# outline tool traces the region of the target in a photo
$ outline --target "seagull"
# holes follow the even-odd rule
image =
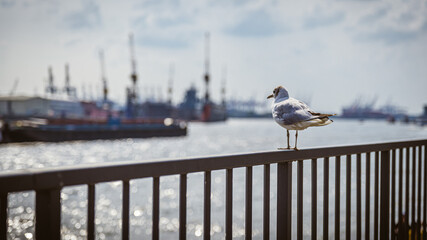
[[[290,135],[289,130],[296,130],[295,139],[295,146],[294,150],[298,150],[297,147],[297,139],[299,130],[303,130],[309,127],[316,126],[324,126],[329,124],[333,122],[329,117],[336,114],[327,114],[317,113],[313,111],[303,102],[289,96],[288,91],[282,86],[278,86],[273,90],[273,94],[269,95],[266,99],[274,98],[274,102],[272,106],[272,114],[273,118],[279,125],[287,130],[287,148],[278,148],[279,150],[290,149],[289,138]]]

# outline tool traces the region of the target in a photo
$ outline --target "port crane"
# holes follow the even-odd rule
[[[104,53],[102,49],[99,52],[100,65],[101,69],[101,79],[103,86],[103,101],[106,102],[108,101],[108,90],[106,74],[105,69]]]

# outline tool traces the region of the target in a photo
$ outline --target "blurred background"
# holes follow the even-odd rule
[[[197,88],[205,87],[203,81],[205,52],[204,35],[209,31],[211,36],[210,53],[211,97],[218,102],[221,98],[222,78],[226,78],[226,98],[262,101],[278,85],[284,85],[292,96],[306,99],[315,110],[339,113],[344,105],[351,105],[357,98],[369,103],[376,99],[377,106],[398,105],[410,114],[422,114],[422,105],[426,102],[427,70],[425,66],[427,51],[427,2],[423,1],[302,1],[295,2],[281,1],[81,1],[22,1],[2,0],[0,4],[0,94],[8,94],[13,87],[15,80],[20,79],[14,94],[44,95],[48,79],[48,66],[52,67],[56,85],[63,87],[65,77],[64,64],[69,63],[71,83],[76,87],[78,98],[102,98],[101,72],[99,65],[99,50],[103,49],[105,57],[105,68],[109,89],[109,98],[119,103],[125,104],[127,87],[131,69],[128,42],[128,35],[133,32],[137,62],[136,70],[139,74],[138,90],[141,98],[166,98],[170,65],[174,65],[173,101],[178,102],[182,100],[185,91],[193,84]]]
[[[296,1],[188,1],[118,1],[0,0],[0,143],[0,165],[0,171],[128,161],[157,161],[163,159],[275,150],[286,145],[286,131],[271,119],[271,100],[266,99],[278,85],[284,86],[291,96],[304,101],[316,111],[336,114],[331,125],[299,132],[298,147],[303,148],[421,139],[427,138],[427,1],[360,1],[356,0]],[[96,197],[96,239],[120,239],[121,182],[97,184]],[[68,187],[61,192],[62,210],[62,239],[86,239],[87,191],[81,187]],[[151,237],[151,179],[131,181],[130,235],[136,239]],[[34,192],[9,194],[8,217],[8,239],[34,239]],[[164,239],[178,238],[178,176],[161,177],[160,198],[161,211],[160,236]],[[188,200],[188,239],[202,239],[203,174],[189,174]],[[224,171],[215,171],[212,176],[212,239],[224,239]],[[233,236],[238,239],[244,239],[244,169],[235,169]],[[261,239],[262,168],[254,167],[254,239]],[[275,166],[272,166],[271,237],[275,237]],[[304,193],[304,215],[309,215],[310,196],[308,186]],[[311,180],[307,163],[303,182]],[[310,225],[308,216],[304,221],[305,230]],[[323,178],[323,170],[319,169],[319,179]],[[332,217],[334,206],[332,200],[330,206]],[[319,192],[324,190],[319,180]],[[291,132],[291,146],[295,142]],[[330,194],[335,193],[332,183]]]

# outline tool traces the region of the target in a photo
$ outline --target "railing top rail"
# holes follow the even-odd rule
[[[274,151],[249,153],[230,155],[180,159],[174,160],[161,160],[146,162],[134,161],[114,163],[97,163],[97,164],[38,169],[18,170],[0,173],[0,192],[11,192],[60,188],[67,186],[124,180],[128,180],[141,178],[207,171],[226,169],[275,163],[345,155],[369,152],[384,151],[397,148],[402,148],[423,145],[427,145],[427,139],[419,140],[345,146],[302,149],[298,151]]]

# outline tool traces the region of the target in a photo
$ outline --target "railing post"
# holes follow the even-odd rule
[[[381,165],[380,180],[381,178],[380,185],[380,239],[382,240],[389,239],[389,214],[390,214],[389,210],[390,202],[389,204],[390,196],[390,151],[381,151]]]
[[[205,171],[204,178],[204,212],[203,217],[204,215],[203,226],[203,239],[206,240],[210,240],[211,219],[211,171]]]
[[[124,180],[122,183],[122,190],[123,188],[122,195],[122,240],[128,240],[129,238],[129,220],[130,202],[129,189],[130,187],[129,180]]]
[[[153,187],[152,200],[153,198],[152,207],[152,239],[154,240],[158,240],[159,238],[159,221],[160,203],[160,199],[159,194],[160,196],[160,181],[159,177],[153,177]]]
[[[225,239],[228,240],[232,240],[232,219],[233,199],[233,169],[227,169],[226,172],[226,201],[225,208],[226,206],[225,223]]]
[[[88,209],[87,215],[88,213],[87,220],[87,240],[94,240],[95,238],[95,185],[93,184],[89,184],[88,187],[88,204],[87,211]]]
[[[292,192],[292,165],[291,161],[286,163],[278,163],[277,168],[277,240],[287,239],[291,239],[291,220],[292,206],[291,202]]]
[[[263,204],[263,239],[267,240],[270,239],[270,165],[265,163],[264,168],[264,190],[263,199],[264,197]]]
[[[47,190],[42,190],[36,191],[36,212],[35,231],[36,239],[50,240],[54,240],[61,239],[60,233],[61,213],[60,192],[62,191],[59,189],[51,189]]]
[[[246,183],[245,212],[245,239],[247,240],[251,240],[252,238],[252,194],[253,172],[253,168],[252,166],[248,166],[247,168],[246,166]]]
[[[180,177],[180,185],[179,206],[179,239],[182,240],[186,240],[187,222],[187,213],[186,215],[187,207],[187,174],[181,174]]]
[[[0,239],[7,239],[7,209],[8,203],[7,201],[8,195],[9,194],[1,192],[3,193],[0,193]]]

